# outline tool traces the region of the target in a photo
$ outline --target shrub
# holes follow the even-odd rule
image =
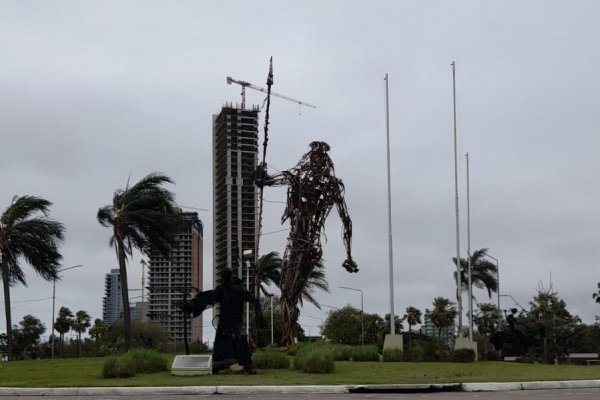
[[[135,367],[135,373],[150,373],[167,371],[168,369],[167,359],[161,354],[154,350],[136,349],[130,351],[121,357],[132,359],[131,360]]]
[[[498,361],[501,359],[497,351],[491,350],[492,351],[488,351],[486,355],[486,360],[489,361]]]
[[[377,351],[377,346],[351,346],[350,356],[353,361],[379,361],[379,355]]]
[[[340,344],[336,344],[331,346],[333,359],[336,361],[345,361],[350,360],[351,356],[351,346]]]
[[[110,356],[105,361],[103,367],[102,374],[103,378],[125,378],[134,376],[136,373],[134,364],[132,359],[124,357]]]
[[[297,352],[294,362],[294,368],[306,373],[331,373],[334,369],[334,362],[331,349],[328,350],[325,346],[320,346],[314,347],[306,346],[306,347]]]
[[[401,350],[399,349],[387,349],[383,351],[383,361],[386,362],[398,362],[403,360],[403,354]]]
[[[454,350],[453,353],[453,358],[455,362],[460,362],[464,363],[473,362],[475,361],[475,353],[472,349],[468,349],[464,348],[462,349]]]
[[[253,366],[257,369],[288,369],[290,365],[290,361],[286,354],[276,351],[269,351],[265,352],[258,352],[254,354],[252,358],[253,362]]]

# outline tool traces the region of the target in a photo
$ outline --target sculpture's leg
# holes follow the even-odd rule
[[[298,317],[299,313],[295,303],[295,301],[290,301],[290,299],[284,298],[282,299],[283,319],[283,325],[281,343],[283,345],[288,346],[294,343],[294,328],[296,324]]]

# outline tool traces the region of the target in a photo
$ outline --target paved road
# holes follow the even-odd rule
[[[600,388],[588,389],[548,390],[525,390],[505,392],[475,392],[469,393],[463,392],[441,393],[393,394],[347,394],[325,395],[314,394],[294,395],[188,395],[176,396],[172,395],[142,396],[137,395],[131,396],[71,396],[67,397],[49,396],[38,397],[34,396],[17,397],[20,400],[73,400],[77,399],[88,400],[206,400],[241,400],[245,399],[272,400],[340,400],[346,399],[355,400],[391,400],[395,399],[452,400],[468,400],[472,399],[483,400],[514,400],[518,399],[551,400],[565,399],[572,400],[593,400],[600,399]],[[8,397],[0,397],[1,400]]]

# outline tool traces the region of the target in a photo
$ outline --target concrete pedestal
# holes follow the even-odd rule
[[[384,341],[383,351],[384,350],[398,350],[403,351],[403,338],[402,334],[386,334]]]
[[[470,349],[474,351],[475,355],[475,361],[479,360],[478,359],[478,351],[477,342],[473,341],[473,342],[469,341],[469,337],[458,337],[455,341],[454,350],[465,349]]]

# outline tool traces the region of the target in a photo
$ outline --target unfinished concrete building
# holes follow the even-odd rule
[[[202,272],[203,268],[203,226],[196,212],[182,212],[183,219],[178,231],[175,235],[177,244],[172,250],[169,258],[164,258],[154,251],[149,259],[148,270],[148,284],[147,288],[149,292],[148,307],[148,316],[151,322],[159,323],[164,326],[171,340],[177,342],[182,342],[184,338],[184,316],[181,307],[184,297],[184,293],[188,293],[189,300],[195,292],[203,290]],[[202,315],[194,319],[187,317],[187,331],[188,339],[192,342],[202,342]]]
[[[258,158],[258,120],[259,110],[257,106],[247,109],[230,104],[226,104],[218,115],[213,115],[213,258],[214,262],[213,277],[215,287],[219,282],[219,272],[229,265],[235,274],[246,283],[248,278],[250,290],[253,290],[255,244],[257,221],[257,190],[253,180]]]

